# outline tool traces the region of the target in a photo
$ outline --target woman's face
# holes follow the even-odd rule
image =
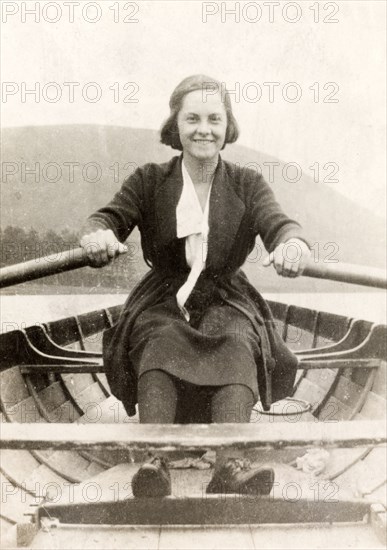
[[[205,97],[201,89],[189,93],[184,97],[182,107],[179,112],[177,120],[180,140],[183,147],[183,153],[201,161],[207,161],[216,160],[219,152],[223,147],[225,140],[227,125],[227,114],[219,93]]]

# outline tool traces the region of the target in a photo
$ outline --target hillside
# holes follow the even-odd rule
[[[178,152],[161,145],[156,131],[121,127],[88,125],[34,127],[8,128],[2,130],[2,159],[3,165],[1,227],[13,225],[28,229],[32,227],[39,231],[66,229],[76,231],[88,215],[107,202],[120,185],[123,178],[137,166],[149,162],[165,162]],[[253,167],[256,162],[263,168],[264,175],[268,180],[268,169],[263,162],[278,162],[272,187],[283,209],[302,224],[311,242],[319,243],[320,257],[325,258],[334,251],[337,260],[383,267],[385,241],[384,224],[371,213],[324,184],[316,183],[305,173],[297,183],[286,181],[282,174],[283,162],[268,155],[237,145],[227,146],[222,153],[224,159]],[[267,279],[268,271],[257,268],[257,263],[251,260],[246,269],[264,284]],[[289,289],[290,281],[270,281],[270,288],[280,288],[285,291]],[[292,288],[298,287],[303,290],[310,287],[312,280],[308,284],[304,281],[291,282]],[[29,174],[26,170],[37,168],[36,176]],[[129,239],[138,242],[138,236],[134,233]],[[10,172],[15,172],[5,177],[4,167]]]

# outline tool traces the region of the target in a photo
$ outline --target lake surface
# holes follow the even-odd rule
[[[64,295],[1,295],[1,309],[0,314],[1,332],[7,332],[11,330],[75,315],[98,309],[123,303],[127,295],[117,294],[99,294],[95,295],[68,294]],[[386,293],[381,292],[353,293],[263,293],[266,299],[297,305],[304,307],[341,314],[346,316],[358,318],[380,323],[386,323],[387,316]]]

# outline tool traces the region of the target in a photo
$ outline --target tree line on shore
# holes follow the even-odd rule
[[[51,229],[41,234],[33,228],[26,230],[17,226],[8,226],[0,230],[1,253],[0,258],[0,268],[23,262],[31,261],[42,262],[45,256],[52,255],[59,258],[63,251],[73,250],[79,246],[80,234],[64,229],[57,231]],[[67,272],[37,280],[34,284],[49,285],[59,285],[93,288],[119,288],[131,286],[146,269],[137,245],[128,248],[132,253],[124,255],[102,269],[85,268]]]

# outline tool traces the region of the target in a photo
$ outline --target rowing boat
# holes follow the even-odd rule
[[[280,334],[299,357],[299,367],[293,395],[275,405],[267,412],[256,406],[249,425],[139,425],[137,417],[128,417],[120,402],[111,395],[104,370],[101,352],[102,331],[117,322],[122,306],[114,306],[1,334],[1,466],[2,503],[0,520],[4,547],[57,548],[176,548],[176,535],[187,537],[185,548],[303,548],[384,548],[386,528],[386,325],[272,301],[270,305]],[[268,498],[243,495],[206,495],[205,488],[211,477],[214,455],[218,449],[237,446],[251,462],[275,464],[276,482]],[[173,495],[162,499],[134,499],[129,488],[131,477],[151,451],[166,454],[171,464]],[[78,250],[74,256],[33,266],[24,265],[0,270],[0,287],[69,269],[80,268],[86,261]],[[311,265],[307,275],[385,287],[385,278],[380,274],[345,268],[330,273]]]

